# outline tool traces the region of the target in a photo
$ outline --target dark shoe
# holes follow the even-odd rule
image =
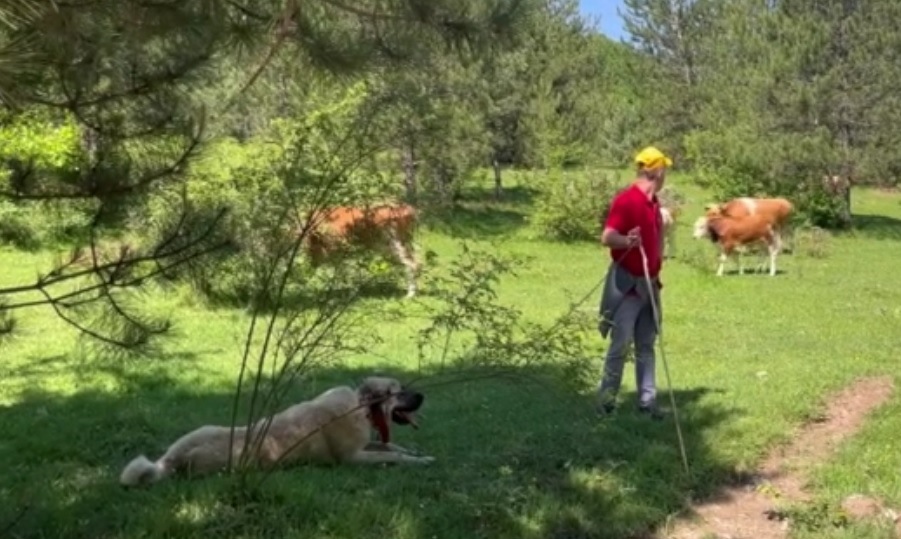
[[[597,408],[598,414],[604,416],[613,415],[614,412],[616,412],[616,405],[608,402],[607,404],[598,404]]]
[[[597,414],[603,417],[611,416],[615,413],[616,409],[616,404],[613,402],[601,402],[599,401],[596,405],[596,410]]]
[[[656,421],[662,420],[666,417],[666,413],[655,405],[639,405],[638,409],[639,415],[645,415],[651,419]]]
[[[595,398],[595,408],[598,415],[603,416],[609,416],[614,414],[617,408],[617,392],[610,389],[603,389],[598,388]]]

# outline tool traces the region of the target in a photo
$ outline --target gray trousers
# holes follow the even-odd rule
[[[610,334],[611,342],[606,354],[603,373],[599,388],[599,395],[602,402],[613,402],[621,386],[627,347],[634,342],[635,354],[635,372],[640,406],[649,406],[655,404],[656,394],[655,363],[655,341],[658,332],[650,299],[646,293],[638,295],[627,295],[614,313]],[[659,306],[660,295],[658,293],[655,298]]]

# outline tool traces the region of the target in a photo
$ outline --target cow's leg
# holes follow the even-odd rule
[[[728,257],[727,253],[725,251],[721,251],[719,258],[719,264],[717,272],[717,276],[722,276],[724,271],[725,264]]]
[[[781,239],[778,235],[774,235],[769,245],[770,276],[776,276],[776,258],[781,251],[782,247]]]
[[[762,263],[765,262],[765,259],[761,258],[761,253],[759,244],[757,242],[753,242],[746,245],[746,254],[752,258],[753,263],[752,270],[755,274],[760,272],[762,267]]]
[[[765,243],[764,246],[767,250],[761,250],[760,257],[759,267],[759,271],[762,273],[766,271],[767,258],[769,245]],[[781,247],[781,241],[780,244]]]
[[[389,234],[389,240],[391,247],[395,254],[404,266],[407,276],[407,292],[406,297],[411,298],[415,296],[417,292],[417,282],[418,264],[410,248],[406,245],[394,234]]]
[[[778,237],[778,241],[781,249],[785,246],[782,240],[782,233],[780,225],[777,223],[770,226],[770,230],[771,230],[774,237]],[[769,247],[769,245],[766,246]]]

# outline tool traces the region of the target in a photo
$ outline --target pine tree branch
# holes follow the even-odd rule
[[[269,22],[269,17],[266,16],[258,12],[253,11],[249,8],[245,6],[240,4],[234,0],[227,0],[226,3],[244,15],[254,19],[261,22]]]
[[[208,63],[212,57],[212,53],[208,51],[201,54],[193,56],[185,61],[175,69],[168,68],[160,72],[151,74],[140,78],[132,85],[122,90],[104,93],[92,98],[83,100],[79,94],[71,95],[67,88],[63,86],[63,92],[68,99],[61,101],[56,101],[35,96],[30,99],[32,102],[46,106],[71,110],[102,106],[114,101],[150,95],[161,86],[172,85]],[[64,77],[60,73],[60,82],[63,83]]]
[[[320,2],[331,6],[342,11],[373,20],[389,20],[403,22],[415,22],[416,19],[390,13],[383,13],[367,10],[347,4],[338,0],[319,0]]]
[[[117,260],[100,264],[96,251],[96,240],[92,229],[91,259],[89,268],[71,272],[67,271],[79,258],[76,251],[67,262],[55,269],[48,276],[40,276],[32,284],[0,289],[0,298],[25,293],[36,292],[42,295],[42,299],[0,304],[0,318],[16,310],[39,306],[50,305],[59,317],[78,331],[108,345],[123,349],[133,349],[146,343],[151,336],[165,333],[169,328],[169,323],[152,324],[140,320],[126,310],[115,296],[113,291],[138,288],[148,280],[156,277],[230,245],[230,241],[222,241],[200,249],[195,249],[209,239],[226,213],[223,208],[212,220],[209,225],[196,236],[183,244],[171,249],[165,249],[178,237],[182,236],[185,220],[181,219],[175,229],[148,254],[131,255],[127,249],[122,249]],[[126,328],[136,332],[131,339],[117,337],[102,333],[79,322],[67,312],[94,303],[102,303],[109,316],[126,324]],[[79,289],[59,294],[53,294],[50,289],[54,285],[70,282],[83,277],[95,277],[97,282]],[[133,269],[146,262],[154,262],[154,269],[136,275],[132,274]],[[100,211],[91,226],[96,227]]]

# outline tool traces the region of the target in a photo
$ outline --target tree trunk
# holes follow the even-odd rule
[[[851,95],[852,85],[848,75],[849,50],[850,46],[848,32],[849,20],[857,6],[855,2],[844,1],[843,6],[843,17],[833,35],[837,42],[835,47],[842,71],[840,80],[838,116],[837,114],[838,141],[841,148],[842,157],[841,168],[842,206],[839,218],[843,227],[851,227],[853,223],[851,209],[851,179],[854,173],[854,158],[852,154],[855,136],[852,120],[853,95]]]
[[[450,170],[442,164],[438,164],[435,168],[435,177],[436,191],[439,206],[447,208],[452,206],[454,202],[455,196],[453,181],[453,176]]]
[[[684,0],[675,0],[670,3],[670,10],[671,18],[670,23],[676,38],[675,48],[679,56],[682,64],[682,73],[685,84],[690,88],[696,87],[696,78],[694,62],[694,44],[687,42],[684,31],[686,6]]]
[[[497,158],[493,159],[494,181],[494,195],[495,201],[500,201],[503,195],[502,176],[500,164]]]
[[[401,163],[404,174],[404,179],[405,195],[408,202],[415,202],[417,195],[417,182],[415,156],[412,140],[408,140],[401,151]]]
[[[842,194],[842,209],[840,217],[843,227],[850,227],[854,224],[851,214],[851,180],[854,176],[854,165],[851,155],[851,128],[846,122],[840,129],[839,134],[843,152],[842,161],[842,175],[841,180]]]

